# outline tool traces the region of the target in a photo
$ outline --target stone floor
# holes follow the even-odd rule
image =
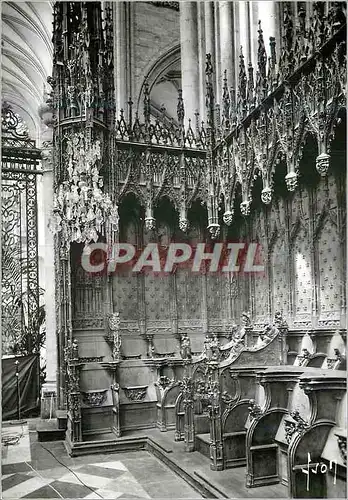
[[[13,436],[13,444],[2,446],[2,499],[34,498],[41,499],[61,498],[110,499],[141,498],[145,499],[154,498],[188,498],[197,499],[202,497],[178,476],[159,460],[146,451],[129,452],[120,454],[94,455],[75,458],[69,458],[62,442],[49,442],[41,443],[37,441],[35,426],[31,431],[27,424],[20,426],[4,426],[2,430],[3,437],[9,442]],[[15,445],[16,437],[20,439]]]
[[[203,480],[203,484],[208,484],[212,486],[216,492],[220,492],[219,497],[244,499],[249,498],[261,499],[264,498],[268,499],[275,498],[282,499],[288,497],[287,487],[281,484],[277,484],[248,489],[245,485],[246,481],[246,466],[242,467],[232,468],[221,471],[213,471],[210,467],[210,460],[197,451],[189,453],[185,452],[185,447],[184,442],[174,442],[174,431],[164,432],[160,432],[156,429],[149,429],[146,434],[151,437],[158,443],[166,449],[171,450],[170,459],[180,464],[186,471]]]
[[[13,425],[4,424],[2,428],[2,496],[4,500],[24,498],[39,499],[65,498],[106,499],[126,498],[161,499],[198,499],[202,496],[165,464],[147,451],[141,451],[107,454],[96,454],[73,458],[69,457],[62,441],[38,442],[36,429],[37,419],[22,425]],[[128,433],[135,436],[139,433],[150,437],[163,449],[170,459],[171,466],[176,465],[192,477],[198,478],[199,484],[208,485],[213,488],[219,498],[287,498],[287,488],[280,484],[250,489],[245,486],[245,467],[241,467],[217,472],[210,470],[210,460],[199,452],[185,453],[184,442],[175,442],[173,431],[162,433],[155,428],[144,432]]]

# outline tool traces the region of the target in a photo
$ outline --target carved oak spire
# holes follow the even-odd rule
[[[185,112],[184,108],[184,104],[182,94],[182,89],[179,89],[178,93],[177,112],[177,116],[179,124],[181,128],[183,127]]]
[[[284,18],[283,25],[284,29],[283,34],[283,50],[281,58],[280,70],[283,78],[286,78],[292,73],[294,65],[294,60],[293,45],[294,33],[293,18],[292,14],[291,7],[287,1],[284,7]]]
[[[258,37],[258,52],[257,56],[258,66],[258,70],[262,78],[265,79],[266,77],[266,71],[267,57],[263,35],[263,31],[261,27],[261,21],[258,22],[259,27],[258,32],[259,36]]]
[[[227,75],[227,70],[224,71],[223,88],[223,94],[222,99],[223,103],[222,110],[222,117],[225,130],[228,131],[230,127],[230,105],[231,107],[230,93],[228,88]]]
[[[239,67],[238,90],[238,101],[237,105],[238,109],[238,118],[242,119],[246,112],[246,107],[247,77],[245,67],[242,45],[240,49],[239,63]]]
[[[251,62],[249,62],[248,69],[248,77],[247,94],[247,98],[249,111],[253,111],[251,110],[254,109],[255,105],[254,88],[254,82],[253,67]]]
[[[213,68],[211,58],[211,54],[206,54],[206,71],[205,69],[206,76],[206,103],[208,123],[208,127],[213,128],[214,124],[214,95],[213,84],[212,80]]]
[[[144,118],[145,124],[149,124],[150,120],[150,105],[149,86],[147,79],[144,84],[144,102],[143,100],[144,106]]]

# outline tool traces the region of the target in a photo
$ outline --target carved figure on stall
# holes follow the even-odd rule
[[[235,353],[239,353],[244,346],[245,344],[244,339],[238,333],[238,337],[237,335],[236,340],[234,345],[232,349],[233,352]]]
[[[211,356],[210,360],[213,361],[219,361],[220,357],[220,343],[216,333],[215,335],[214,333],[212,340],[210,342],[210,348]]]
[[[72,343],[71,350],[71,358],[75,360],[79,358],[78,349],[78,344],[77,339],[74,339]]]
[[[121,337],[118,331],[114,331],[116,332],[113,332],[113,340],[112,357],[114,361],[118,361],[121,357],[121,344],[122,342]]]
[[[220,343],[216,334],[212,336],[208,334],[207,333],[204,343],[204,348],[202,353],[199,357],[198,359],[206,357],[207,361],[219,361],[221,356],[220,351]]]
[[[339,451],[344,465],[346,466],[347,462],[347,438],[336,434],[338,440],[337,442]]]
[[[265,328],[259,335],[256,343],[254,347],[256,349],[260,349],[267,345],[272,339],[273,335],[272,334],[273,325],[269,325],[265,327]]]
[[[225,345],[220,347],[221,352],[222,351],[225,351],[231,348],[235,343],[238,337],[239,340],[239,336],[238,329],[237,325],[233,325],[231,331],[228,336],[228,341]]]
[[[238,355],[244,347],[245,345],[244,334],[245,336],[245,329],[244,332],[242,327],[239,331],[236,329],[234,336],[230,344],[229,349],[230,347],[229,358],[231,360],[238,356]]]
[[[145,337],[147,344],[148,353],[147,351],[147,357],[152,358],[158,357],[158,354],[155,347],[153,340],[153,334],[147,334]]]
[[[119,312],[114,312],[109,315],[108,321],[110,332],[107,338],[108,342],[112,345],[112,357],[113,361],[118,361],[121,357],[121,346],[122,340],[119,332],[120,322]]]
[[[181,338],[181,355],[182,359],[186,360],[190,360],[192,359],[192,355],[190,339],[188,335],[187,334],[183,334]]]
[[[242,328],[245,327],[243,328],[251,327],[251,321],[249,313],[243,311],[241,320]]]
[[[168,248],[170,243],[171,238],[170,229],[166,224],[162,223],[160,223],[158,229],[158,242],[161,247],[163,247]]]
[[[212,355],[211,348],[211,339],[209,334],[206,334],[206,336],[204,342],[204,349],[202,353],[203,357],[205,355],[207,359],[211,359]]]
[[[251,323],[250,315],[248,313],[244,312],[243,311],[241,319],[240,338],[243,339],[246,333],[246,329],[251,328],[252,324]]]
[[[290,412],[289,416],[285,421],[285,438],[288,443],[291,441],[292,436],[296,433],[300,433],[307,429],[309,425],[301,416],[298,410],[293,410],[295,411]]]
[[[307,360],[311,359],[312,355],[308,350],[309,349],[304,348],[303,350],[302,348],[302,355],[298,356],[298,358],[299,366],[303,366],[306,360]]]
[[[249,414],[252,419],[254,419],[258,417],[262,414],[262,410],[260,406],[258,405],[254,399],[250,399],[248,408]]]
[[[72,356],[72,344],[71,340],[68,340],[66,345],[64,348],[64,359],[65,363],[67,363],[71,360]]]
[[[339,350],[340,349],[335,348],[334,350],[335,358],[334,369],[337,370],[345,370],[346,368],[346,356],[343,355]]]
[[[279,329],[287,329],[288,327],[288,325],[286,321],[283,317],[281,311],[280,313],[279,311],[275,313],[274,322],[274,326]]]
[[[119,329],[120,321],[119,312],[115,312],[109,315],[109,327],[111,331],[116,331]]]

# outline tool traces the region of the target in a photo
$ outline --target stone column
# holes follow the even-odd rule
[[[210,1],[208,2],[202,2],[202,5],[204,5],[204,10],[205,32],[205,50],[206,54],[211,54],[211,59],[213,70],[216,73],[216,62],[215,39],[215,23],[214,6],[214,2]],[[213,77],[213,83],[214,95],[216,88],[216,83]]]
[[[45,141],[43,142],[42,155],[43,185],[43,196],[44,212],[45,230],[44,283],[45,292],[44,297],[46,320],[46,382],[42,385],[41,402],[41,418],[54,418],[57,405],[57,349],[56,326],[55,283],[54,252],[54,237],[49,227],[49,222],[53,207],[53,184],[52,137],[52,130],[45,134]]]
[[[240,46],[244,47],[243,48],[243,53],[246,64],[246,68],[249,61],[250,47],[249,31],[248,12],[248,2],[242,1],[238,2],[239,12],[239,47],[237,47],[237,53],[239,57],[240,51]],[[239,59],[236,63],[237,69],[237,75],[239,71]]]
[[[214,28],[215,24],[214,17],[214,2],[210,1],[208,2],[204,2],[204,8],[205,30],[205,43],[206,53],[210,53],[213,67],[214,67],[216,58],[215,57],[215,41],[214,32],[215,34]]]
[[[199,121],[205,120],[205,80],[205,63],[206,59],[205,40],[205,23],[204,6],[204,2],[197,2],[198,30],[198,52],[199,74],[199,95],[200,99],[199,114]]]
[[[234,75],[235,54],[234,39],[234,23],[233,2],[229,1],[220,1],[219,4],[220,34],[220,66],[222,74],[227,70],[227,78],[228,86],[235,88]]]
[[[251,62],[254,69],[254,79],[255,77],[257,62],[258,40],[258,26],[259,14],[257,2],[248,2],[248,6],[249,12],[248,10],[249,42],[250,50],[247,63]]]
[[[214,1],[214,24],[215,54],[216,58],[214,72],[215,70],[215,102],[220,105],[221,102],[221,94],[222,82],[220,52],[220,26],[219,5],[219,1]]]
[[[267,54],[270,55],[269,46],[269,37],[276,37],[276,6],[275,2],[264,1],[260,1],[258,4],[258,18],[261,22],[261,26],[263,31],[263,35],[265,43]]]
[[[199,68],[198,45],[197,14],[197,2],[186,2],[180,2],[180,27],[181,49],[181,62],[182,84],[183,98],[185,110],[185,126],[187,127],[189,117],[194,123],[195,113],[200,107],[199,84]]]
[[[127,45],[126,22],[126,9],[125,2],[121,1],[113,2],[114,30],[114,67],[116,110],[117,118],[122,108],[126,113],[127,109],[127,101],[129,96],[127,96]]]

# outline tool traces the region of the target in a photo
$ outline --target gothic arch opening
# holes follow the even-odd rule
[[[312,186],[315,190],[315,186],[319,183],[320,178],[319,174],[316,169],[316,158],[318,155],[318,146],[316,138],[310,133],[307,133],[303,147],[302,152],[302,157],[299,164],[299,184],[302,186]]]
[[[196,243],[205,241],[207,237],[207,230],[206,230],[208,223],[207,210],[205,205],[202,205],[202,200],[197,200],[193,202],[188,211],[188,219],[190,223],[189,235],[191,239],[191,244],[194,246]]]
[[[143,218],[143,213],[144,211],[136,195],[132,193],[128,193],[123,199],[119,207],[120,223],[120,241],[132,244],[138,248],[142,245],[142,226],[141,222]]]
[[[174,235],[177,230],[178,226],[178,215],[172,202],[168,197],[165,196],[159,200],[157,205],[154,210],[154,216],[156,220],[158,242],[159,246],[168,247],[170,243],[173,239]]]
[[[150,111],[152,118],[167,121],[173,120],[177,123],[177,114],[176,110],[177,104],[178,92],[181,87],[181,77],[180,46],[177,45],[165,53],[161,55],[149,70],[142,84],[137,104],[137,109],[140,117],[143,112],[142,106],[144,101],[145,85],[147,82],[150,96]]]

